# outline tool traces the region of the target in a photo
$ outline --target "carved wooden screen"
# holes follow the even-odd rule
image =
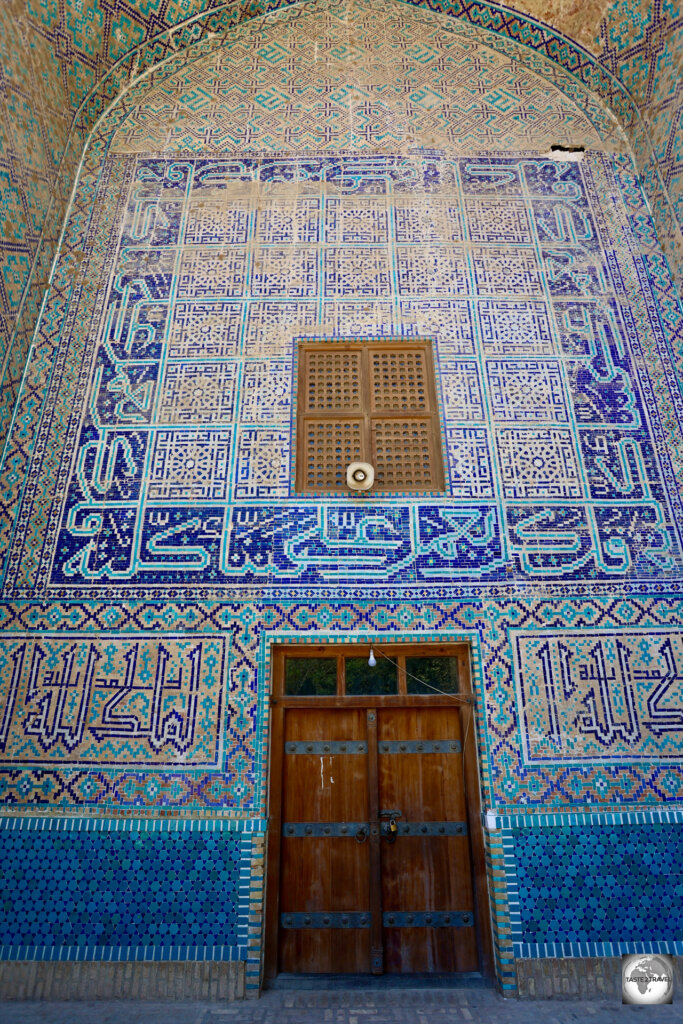
[[[346,490],[346,467],[353,461],[369,461],[375,468],[374,491],[404,492],[443,490],[444,482],[436,393],[431,348],[429,342],[377,341],[305,341],[300,343],[297,421],[297,490],[305,492],[334,492]]]

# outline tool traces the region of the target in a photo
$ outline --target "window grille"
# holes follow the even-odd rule
[[[346,492],[346,467],[352,462],[370,462],[375,470],[374,492],[440,491],[444,489],[444,481],[436,391],[431,347],[428,341],[350,341],[302,341],[299,345],[299,368],[297,418],[297,460],[296,487],[299,492]]]

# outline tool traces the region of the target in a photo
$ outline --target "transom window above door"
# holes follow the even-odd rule
[[[297,436],[296,490],[309,493],[347,492],[347,468],[354,463],[369,463],[375,472],[371,492],[431,492],[444,490],[444,474],[433,360],[429,340],[300,340],[298,354]]]
[[[286,654],[285,659],[284,684],[284,696],[309,696],[314,697],[384,695],[412,695],[457,694],[460,690],[457,658],[451,655],[435,654],[429,652],[399,653],[392,651],[390,656],[385,656],[379,648],[372,648],[374,664],[370,664],[370,650],[346,655],[332,654],[301,656]]]

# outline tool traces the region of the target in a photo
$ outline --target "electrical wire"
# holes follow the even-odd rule
[[[405,674],[416,680],[422,685],[441,695],[451,698],[460,703],[469,705],[473,704],[473,698],[468,695],[457,694],[449,693],[438,688],[427,682],[405,669]],[[400,671],[399,665],[386,655],[378,648],[378,653],[386,660],[396,667]]]
[[[474,701],[474,696],[448,693],[428,683],[404,669],[406,675],[409,676],[440,695],[451,698],[461,705],[473,707]],[[472,714],[467,717],[467,722],[462,747],[462,754],[463,776],[464,778],[466,765],[465,754],[469,734],[470,724],[473,716]],[[386,655],[378,648],[378,653],[400,671],[398,663],[394,661]]]

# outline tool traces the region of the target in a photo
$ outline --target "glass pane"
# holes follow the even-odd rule
[[[337,681],[336,658],[294,658],[286,657],[285,662],[285,694],[301,696],[306,695],[316,696],[329,695],[336,695]]]
[[[450,694],[459,692],[457,659],[453,657],[433,656],[406,658],[407,692],[411,694],[434,694],[433,687],[442,692]],[[423,682],[430,685],[423,685]]]
[[[346,695],[367,695],[396,694],[398,691],[396,666],[377,653],[375,667],[368,666],[368,658],[345,658],[346,678]]]

